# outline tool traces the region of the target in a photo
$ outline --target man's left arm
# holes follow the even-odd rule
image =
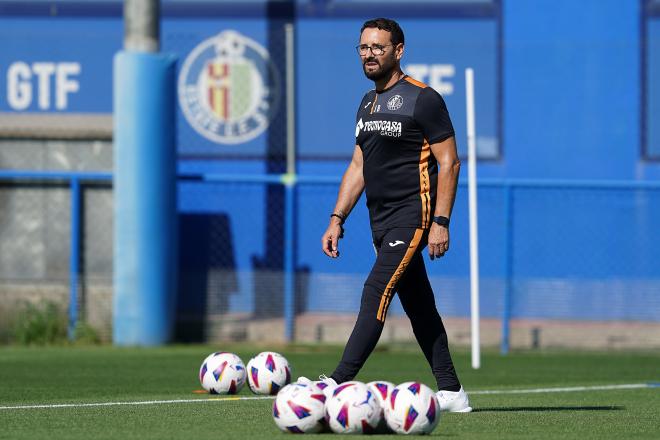
[[[460,169],[460,161],[457,152],[455,138],[456,137],[452,136],[444,140],[430,145],[431,151],[436,159],[438,164],[437,190],[434,217],[441,216],[450,219],[454,203]],[[428,247],[429,255],[432,261],[435,257],[442,257],[449,248],[449,227],[432,222],[428,238]]]

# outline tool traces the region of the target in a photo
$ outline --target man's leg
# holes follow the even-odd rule
[[[440,316],[437,310],[433,293],[427,274],[420,248],[411,259],[408,269],[399,282],[398,293],[403,307],[411,322],[414,334],[427,360],[431,366],[439,390],[458,391],[461,386],[452,361],[448,346],[447,334]]]
[[[341,360],[338,366],[330,377],[339,383],[351,380],[355,377],[373,350],[381,335],[390,301],[396,290],[397,283],[406,270],[411,259],[420,245],[423,234],[421,229],[404,228],[388,231],[379,243],[377,259],[365,283],[362,294],[361,305],[357,320],[351,335],[347,343]]]

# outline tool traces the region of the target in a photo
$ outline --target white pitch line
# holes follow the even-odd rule
[[[651,388],[656,387],[652,384],[641,383],[637,384],[606,385],[598,386],[586,386],[570,387],[548,388],[526,389],[500,390],[491,390],[471,391],[467,394],[472,395],[503,394],[519,394],[542,393],[565,392],[596,391],[630,389],[634,389]]]
[[[111,402],[83,403],[53,404],[26,405],[8,406],[0,406],[0,410],[43,409],[96,407],[112,406],[172,404],[185,403],[198,403],[221,402],[252,400],[272,400],[275,396],[251,396],[249,397],[232,397],[193,399],[163,400]],[[636,384],[602,385],[598,386],[561,387],[553,388],[548,388],[501,390],[476,390],[467,392],[470,395],[522,394],[539,393],[568,392],[593,391],[620,390],[633,389],[660,388],[660,384],[656,383],[638,383]]]
[[[106,406],[139,405],[152,405],[161,404],[184,403],[197,403],[220,402],[228,401],[251,400],[255,400],[274,399],[274,396],[256,396],[252,397],[237,397],[194,399],[162,400],[140,401],[108,402],[84,403],[54,404],[29,405],[9,406],[0,406],[0,410],[23,409],[42,409],[65,408],[99,407]]]

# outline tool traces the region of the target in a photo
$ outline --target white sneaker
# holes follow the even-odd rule
[[[437,392],[436,394],[439,403],[440,411],[463,413],[468,413],[472,411],[472,409],[469,405],[468,396],[461,385],[460,391],[456,392],[442,390]]]
[[[323,393],[326,397],[326,399],[331,397],[331,395],[334,390],[338,385],[335,380],[324,375],[320,375],[318,381],[313,381],[303,376],[299,377],[296,382],[306,385],[316,385]]]
[[[312,382],[309,378],[302,376],[300,376],[295,382],[295,383],[299,383],[305,385],[311,385],[312,383]]]

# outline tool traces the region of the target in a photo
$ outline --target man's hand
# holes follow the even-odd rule
[[[339,255],[338,247],[338,243],[339,239],[343,237],[343,229],[340,222],[333,218],[330,223],[327,229],[322,238],[322,249],[324,253],[328,256],[332,258],[337,258]]]
[[[448,228],[439,225],[433,222],[430,229],[428,239],[428,247],[430,259],[432,260],[437,257],[442,257],[449,248],[449,233]]]

